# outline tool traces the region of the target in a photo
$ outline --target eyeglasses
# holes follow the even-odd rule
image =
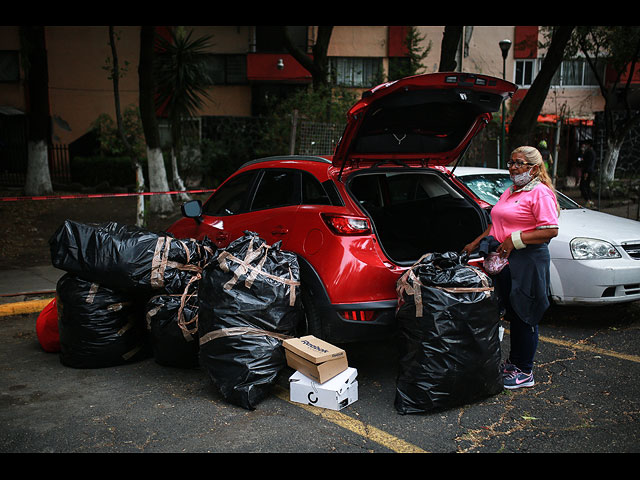
[[[514,166],[517,168],[520,168],[526,165],[531,166],[536,165],[532,163],[523,162],[519,161],[513,162],[515,161],[507,161],[506,164],[508,168],[512,168],[510,167]]]

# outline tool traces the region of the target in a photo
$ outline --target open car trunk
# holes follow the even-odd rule
[[[463,247],[483,232],[487,226],[487,218],[485,212],[471,199],[451,184],[442,173],[436,170],[411,168],[403,169],[396,168],[383,170],[375,168],[356,172],[349,176],[347,187],[371,221],[382,248],[391,262],[401,265],[413,264],[424,254],[432,252],[461,251]]]

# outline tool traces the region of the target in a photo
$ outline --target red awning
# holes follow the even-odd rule
[[[594,123],[592,119],[573,117],[566,118],[551,114],[544,115],[540,114],[537,119],[537,123],[548,123],[557,124],[559,119],[563,124],[578,125],[589,126],[593,126]]]

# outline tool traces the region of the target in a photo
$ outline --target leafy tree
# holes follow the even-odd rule
[[[390,81],[419,74],[423,72],[425,67],[422,62],[430,52],[432,44],[431,40],[425,48],[419,48],[426,36],[420,35],[415,26],[409,26],[404,41],[407,51],[407,56],[393,59],[390,59],[389,72],[388,76]]]
[[[556,26],[548,28],[547,33],[551,38],[550,43],[542,63],[541,68],[523,100],[519,105],[512,119],[509,130],[509,151],[521,145],[529,144],[534,140],[533,136],[538,117],[548,93],[553,77],[565,57],[565,52],[575,26]]]
[[[178,165],[185,145],[184,137],[188,135],[189,118],[196,116],[203,106],[205,99],[209,99],[207,88],[213,83],[206,67],[206,62],[210,46],[210,36],[192,38],[193,31],[186,32],[184,27],[177,27],[170,30],[170,39],[158,37],[158,52],[155,58],[154,69],[156,79],[157,103],[161,108],[166,108],[170,126],[172,146],[171,152],[172,166],[172,177],[175,189],[186,190],[178,172]],[[188,199],[188,195],[184,194],[184,200]]]
[[[606,184],[613,181],[621,147],[630,130],[640,123],[640,111],[633,109],[630,103],[632,88],[631,79],[637,71],[640,52],[640,26],[579,26],[576,30],[571,46],[574,52],[579,52],[584,55],[596,79],[605,102],[604,116],[607,150],[603,162],[602,177]],[[602,61],[606,61],[606,78],[600,66]]]
[[[150,191],[155,192],[168,191],[169,189],[164,161],[160,141],[155,99],[156,92],[153,71],[156,35],[155,26],[142,26],[140,32],[140,56],[138,68],[139,84],[139,106],[147,150],[148,171]],[[170,195],[152,195],[149,204],[151,213],[165,214],[171,212],[174,206]]]
[[[286,26],[282,26],[280,29],[285,46],[292,56],[312,75],[314,88],[320,89],[329,85],[328,71],[328,62],[327,53],[333,29],[333,26],[318,26],[317,37],[310,57],[306,52],[295,45],[288,32]]]
[[[265,118],[265,124],[261,134],[257,154],[261,156],[276,155],[289,152],[292,120],[293,111],[298,111],[298,118],[316,122],[326,122],[330,119],[337,119],[337,123],[343,123],[346,113],[356,100],[356,94],[345,88],[325,86],[318,88],[302,90],[284,99],[275,99],[269,109],[270,115]],[[329,155],[334,152],[324,152]]]
[[[111,48],[112,56],[107,62],[107,69],[110,73],[110,77],[113,83],[117,128],[117,137],[122,145],[123,152],[130,156],[136,175],[136,191],[141,194],[144,190],[144,177],[140,159],[143,158],[144,154],[141,148],[141,135],[135,135],[131,137],[126,132],[134,132],[134,130],[126,127],[135,127],[140,125],[138,111],[137,109],[129,110],[132,114],[126,115],[127,122],[123,121],[121,110],[119,90],[119,79],[126,71],[128,65],[125,61],[125,66],[122,70],[119,65],[116,42],[116,34],[113,26],[109,26],[109,43]],[[140,194],[137,199],[136,214],[136,226],[144,226],[144,197]],[[109,130],[105,130],[103,135],[98,136],[104,139],[109,138]],[[116,143],[111,140],[111,149],[116,148]]]
[[[23,63],[26,79],[26,87],[30,102],[28,116],[28,157],[27,170],[24,191],[26,195],[39,195],[48,194],[53,192],[48,162],[48,146],[51,130],[51,119],[49,110],[47,53],[45,43],[45,26],[24,26],[20,28],[20,33]]]

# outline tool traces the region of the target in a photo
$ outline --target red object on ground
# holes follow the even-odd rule
[[[51,352],[52,353],[60,351],[57,304],[55,297],[45,307],[38,316],[36,324],[36,331],[39,342],[42,348],[47,352]]]

